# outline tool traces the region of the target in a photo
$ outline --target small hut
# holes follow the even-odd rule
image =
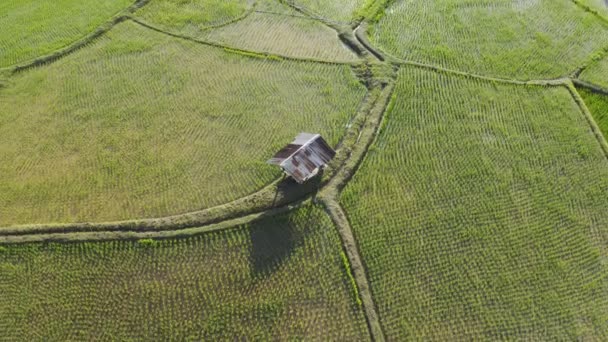
[[[288,175],[301,184],[313,177],[334,157],[336,153],[321,136],[320,134],[300,133],[295,140],[276,153],[267,163],[280,166],[284,171]]]

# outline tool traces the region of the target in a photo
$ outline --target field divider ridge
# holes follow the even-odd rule
[[[219,222],[177,230],[153,231],[99,231],[77,232],[55,233],[41,233],[22,235],[0,236],[0,245],[5,244],[21,244],[39,242],[54,242],[59,243],[82,242],[95,242],[121,240],[162,239],[184,238],[192,236],[223,230],[236,228],[240,226],[254,221],[292,211],[301,207],[309,200],[304,199],[303,200],[260,212],[234,218],[227,219]]]
[[[382,328],[368,278],[366,272],[366,268],[359,252],[358,245],[351,226],[344,210],[339,203],[339,194],[356,172],[374,141],[393,95],[394,87],[394,82],[373,82],[370,90],[377,94],[367,120],[357,139],[357,143],[346,162],[324,188],[320,192],[317,198],[322,204],[336,226],[342,242],[344,250],[350,265],[364,310],[372,341],[384,341],[385,337]]]
[[[571,0],[573,3],[586,12],[587,12],[595,16],[601,21],[605,24],[608,25],[608,17],[606,17],[598,11],[592,8],[587,5],[580,2],[580,0]]]
[[[126,20],[136,11],[147,4],[151,0],[136,0],[133,4],[117,13],[104,23],[93,31],[77,40],[62,48],[40,57],[11,66],[0,68],[0,73],[7,72],[11,74],[17,73],[28,69],[48,64],[58,60],[85,47],[112,29],[113,27]]]
[[[588,89],[591,91],[599,94],[608,96],[608,89],[602,87],[589,82],[583,81],[583,80],[575,78],[571,80],[574,85]]]
[[[577,91],[573,81],[569,79],[569,81],[563,85],[567,88],[589,125],[591,130],[599,144],[607,160],[608,160],[608,143],[602,133],[600,129],[583,99]]]

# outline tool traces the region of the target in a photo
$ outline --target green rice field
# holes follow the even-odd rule
[[[0,0],[0,341],[608,341],[608,2],[599,0],[231,0]],[[267,164],[279,150],[300,151],[289,167]],[[328,144],[310,141],[306,148],[287,145],[302,132],[320,134]],[[286,173],[295,168],[301,173],[293,177]]]
[[[537,0],[533,1],[517,0],[466,0],[421,1],[409,0],[397,0],[385,12],[382,18],[370,34],[370,39],[389,54],[402,59],[430,64],[480,75],[514,79],[559,78],[572,72],[591,55],[608,46],[608,25],[592,14],[575,5],[573,1]]]
[[[608,95],[598,94],[591,91],[583,88],[579,88],[578,90],[580,94],[583,98],[595,121],[599,127],[604,136],[608,139]]]
[[[601,340],[608,338],[607,282],[608,202],[608,162],[583,115],[564,87],[543,88],[496,84],[410,68],[400,70],[393,104],[387,115],[380,134],[361,168],[341,197],[350,219],[369,273],[372,291],[377,301],[380,318],[389,340]]]
[[[246,57],[219,49],[172,38],[128,22],[119,25],[92,45],[49,66],[23,72],[12,78],[8,86],[0,89],[0,172],[3,180],[0,184],[0,226],[30,223],[104,221],[172,215],[222,204],[256,191],[280,176],[280,172],[264,162],[286,141],[290,141],[300,130],[320,131],[333,145],[337,142],[366,92],[347,66],[306,63]]]
[[[35,340],[41,337],[52,340],[238,340],[246,338],[250,340],[320,339],[365,341],[369,339],[361,309],[356,303],[340,253],[340,243],[332,224],[322,210],[309,205],[292,213],[254,222],[227,230],[184,239],[164,240],[117,241],[100,243],[35,244],[0,247],[0,292],[5,300],[0,301],[0,340]]]
[[[24,62],[50,53],[54,50],[65,47],[93,31],[99,26],[113,16],[133,3],[131,0],[104,0],[100,1],[84,0],[3,0],[0,4],[0,62],[0,68]]]

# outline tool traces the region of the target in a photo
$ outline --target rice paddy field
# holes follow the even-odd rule
[[[604,136],[608,139],[608,95],[599,94],[583,88],[579,88],[578,90],[580,94],[583,98],[585,102],[595,121],[599,127]]]
[[[349,23],[364,6],[369,3],[374,1],[362,0],[336,0],[332,1],[318,0],[287,0],[285,1],[290,2],[298,6],[303,7],[319,16],[336,22]]]
[[[608,24],[570,1],[538,0],[497,0],[493,1],[479,0],[468,1],[458,0],[428,1],[398,0],[392,4],[370,34],[370,40],[383,50],[397,58],[430,64],[480,75],[523,80],[543,78],[558,78],[568,75],[593,54],[608,46]]]
[[[172,215],[222,204],[256,191],[280,176],[280,172],[264,162],[286,141],[290,141],[302,129],[322,132],[332,144],[336,144],[363,97],[365,90],[353,75],[349,66],[317,64],[245,57],[216,48],[169,37],[126,21],[91,45],[47,67],[26,71],[13,77],[8,86],[0,90],[0,171],[4,180],[0,185],[0,226],[29,223],[103,221]]]
[[[0,340],[35,340],[43,337],[47,340],[242,340],[320,339],[362,341],[369,339],[361,309],[356,303],[341,255],[340,242],[330,220],[320,208],[309,205],[294,212],[217,232],[185,239],[156,241],[150,240],[91,243],[13,245],[0,249],[0,291],[5,299],[0,302]]]
[[[498,340],[605,340],[608,336],[607,258],[608,226],[608,162],[583,115],[564,87],[545,88],[495,84],[409,68],[400,70],[394,101],[378,138],[363,165],[343,194],[342,201],[350,218],[369,274],[381,321],[390,340]]]
[[[608,56],[593,63],[587,68],[583,72],[580,76],[580,78],[588,82],[590,82],[606,89],[608,89]]]
[[[602,0],[101,0],[0,0],[0,341],[148,340],[263,341],[608,341],[608,3]],[[322,174],[301,186],[267,161],[301,132],[319,133],[338,153]]]
[[[270,13],[254,13],[241,21],[214,30],[210,30],[201,36],[204,40],[252,51],[292,57],[337,62],[356,62],[358,59],[356,55],[340,42],[338,35],[335,31],[315,20],[301,16],[286,15]],[[301,42],[315,42],[303,44]]]
[[[133,0],[105,0],[101,1],[85,0],[3,0],[0,4],[0,62],[0,68],[28,61],[49,53],[57,49],[62,48],[85,36],[113,16],[133,3]]]

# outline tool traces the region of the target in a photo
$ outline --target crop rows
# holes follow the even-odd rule
[[[596,12],[608,20],[608,1],[604,0],[574,0],[576,1]]]
[[[534,1],[522,0],[477,0],[467,1],[455,0],[433,1],[397,0],[386,12],[383,18],[370,32],[371,40],[387,52],[400,58],[488,76],[522,79],[556,78],[567,75],[583,63],[592,55],[608,45],[608,26],[592,14],[575,5],[572,1],[538,0]]]
[[[132,0],[97,1],[91,0],[2,0],[0,4],[0,68],[26,61],[45,55],[64,47],[93,31],[112,16],[131,4]]]
[[[0,248],[0,289],[3,299],[0,303],[0,340],[31,340],[43,337],[48,340],[243,340],[276,340],[297,339],[361,341],[368,338],[363,314],[358,305],[340,254],[341,246],[335,229],[322,209],[309,205],[290,214],[265,219],[244,226],[185,239],[125,241],[93,243],[8,245]]]
[[[201,31],[214,26],[223,24],[242,16],[251,7],[254,2],[253,0],[153,0],[136,13],[137,18],[141,19],[148,23],[162,28],[168,30],[178,32],[192,36],[198,35]]]
[[[590,91],[579,87],[578,91],[584,100],[594,119],[597,124],[605,137],[608,141],[608,96],[600,94],[594,93]]]
[[[579,77],[583,80],[595,84],[608,90],[608,56],[591,64]]]
[[[343,62],[357,61],[356,55],[340,42],[336,32],[318,21],[304,17],[263,13],[253,13],[245,19],[224,27],[208,31],[201,35],[204,39],[230,46],[261,52],[284,55],[294,57]]]
[[[0,92],[0,226],[31,223],[94,221],[166,216],[218,205],[252,193],[280,176],[280,171],[264,162],[300,131],[321,132],[332,144],[336,144],[363,97],[365,89],[354,76],[350,67],[254,58],[174,38],[144,28],[130,21],[117,26],[93,44],[52,64],[15,75]]]
[[[400,71],[395,95],[380,133],[361,167],[343,193],[342,200],[351,221],[370,279],[371,287],[387,337],[392,340],[604,340],[608,338],[606,315],[608,311],[608,265],[601,261],[608,256],[608,162],[585,118],[565,87],[549,88],[498,84],[407,68]]]
[[[351,21],[355,17],[356,13],[370,0],[334,0],[330,1],[322,0],[286,0],[304,8],[305,8],[322,17],[335,21],[347,23]]]

